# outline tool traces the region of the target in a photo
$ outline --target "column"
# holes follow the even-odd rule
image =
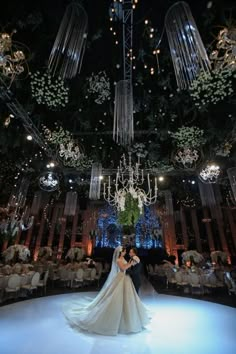
[[[205,226],[206,228],[208,241],[210,252],[215,251],[215,249],[213,237],[211,228],[210,223],[211,222],[205,222]],[[204,219],[209,220],[211,219],[209,215],[209,213],[208,208],[204,207],[203,206],[203,211]]]
[[[220,237],[222,249],[228,256],[230,256],[229,249],[228,251],[228,246],[226,240],[224,230],[223,217],[222,212],[220,206],[217,205],[215,208],[215,212],[216,218],[217,223]],[[214,210],[211,210],[211,214],[213,211]]]
[[[19,228],[16,238],[14,243],[15,245],[20,243],[20,240],[22,232],[21,228]]]
[[[43,234],[45,222],[45,219],[43,214],[42,212],[42,217],[41,219],[39,231],[36,241],[34,253],[34,260],[37,260],[39,249],[41,245],[41,242]]]
[[[199,229],[197,215],[195,207],[194,210],[192,207],[191,211],[191,215],[192,223],[194,231],[196,243],[197,248],[198,252],[202,252],[202,247],[200,235]]]
[[[47,245],[48,247],[52,247],[54,235],[55,227],[56,226],[58,213],[59,207],[57,204],[54,208],[51,222],[51,226],[50,228],[48,240]]]
[[[67,222],[66,216],[63,216],[61,219],[61,230],[59,240],[58,251],[57,258],[60,259],[61,259],[63,251],[64,242],[66,226],[66,220]]]
[[[70,247],[74,247],[75,246],[76,238],[77,229],[78,221],[79,212],[79,208],[77,206],[76,213],[74,216],[73,220],[72,229],[71,242]]]
[[[180,212],[180,217],[182,233],[183,237],[183,241],[185,250],[188,250],[188,244],[189,246],[188,237],[186,221],[185,212],[183,207],[181,205]]]
[[[226,211],[229,222],[230,227],[233,241],[233,243],[236,250],[236,230],[235,223],[233,218],[232,211],[231,209],[227,208]]]

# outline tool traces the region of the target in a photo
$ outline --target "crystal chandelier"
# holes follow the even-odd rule
[[[60,144],[60,148],[59,153],[60,157],[64,158],[65,160],[69,160],[71,159],[76,161],[81,158],[82,154],[78,145],[74,145],[76,144],[72,141],[71,141],[66,144]]]
[[[39,185],[42,190],[50,192],[53,191],[57,190],[59,187],[59,180],[58,175],[52,172],[46,172],[46,173],[42,175],[39,179]]]
[[[207,164],[201,171],[199,175],[200,180],[204,183],[216,183],[218,178],[220,174],[220,168],[218,165],[212,164]]]
[[[178,151],[174,157],[175,161],[179,164],[184,168],[191,168],[196,164],[200,157],[200,156],[199,152],[195,149],[194,150],[189,148],[185,148],[178,150]]]
[[[2,75],[10,79],[12,83],[13,81],[17,75],[19,75],[24,71],[25,55],[22,50],[17,50],[19,49],[13,47],[12,36],[14,32],[10,35],[7,33],[2,33],[4,32],[0,33],[0,71]]]
[[[126,198],[129,194],[133,199],[137,200],[140,213],[142,213],[144,206],[148,206],[155,203],[157,200],[157,179],[155,176],[155,180],[154,191],[151,187],[150,178],[149,174],[147,174],[147,184],[148,188],[147,193],[142,187],[145,181],[144,174],[144,170],[140,168],[140,157],[138,157],[138,162],[134,165],[132,165],[131,157],[131,153],[129,153],[128,160],[127,162],[125,155],[122,156],[120,163],[117,169],[115,182],[113,186],[111,184],[111,176],[108,177],[108,184],[104,183],[104,189],[103,194],[104,198],[110,205],[115,207],[119,211],[125,211],[125,204]]]

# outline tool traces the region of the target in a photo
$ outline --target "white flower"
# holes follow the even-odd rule
[[[31,75],[31,87],[32,97],[36,98],[36,103],[46,105],[50,109],[55,109],[60,107],[64,107],[68,100],[69,89],[65,86],[64,81],[60,78],[55,79],[47,71],[43,74],[37,72]]]
[[[87,79],[88,83],[88,93],[89,93],[95,96],[95,100],[94,98],[95,103],[99,104],[103,104],[105,101],[110,99],[110,93],[111,95],[110,88],[110,81],[105,71],[100,71],[96,76],[94,73]]]

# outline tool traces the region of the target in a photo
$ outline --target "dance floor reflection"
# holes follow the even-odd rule
[[[128,335],[119,335],[115,337],[110,337],[80,333],[69,327],[62,313],[62,308],[65,303],[89,296],[94,297],[97,293],[77,293],[46,297],[20,302],[0,308],[0,354],[110,354],[190,354],[223,354],[236,354],[236,309],[221,305],[192,299],[165,295],[159,295],[148,285],[141,293],[141,297],[148,308],[152,319],[150,324],[146,330],[138,334]]]

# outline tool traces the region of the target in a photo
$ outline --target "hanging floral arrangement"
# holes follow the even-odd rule
[[[224,69],[215,69],[210,72],[204,72],[200,73],[196,80],[193,81],[189,89],[190,96],[191,96],[195,105],[200,109],[201,109],[210,104],[214,105],[228,97],[233,94],[234,90],[233,89],[233,79],[236,75],[232,70],[228,68]]]
[[[189,127],[183,126],[179,128],[178,128],[177,132],[174,133],[170,132],[170,136],[172,137],[177,148],[197,148],[204,144],[206,140],[204,137],[204,131],[199,128],[195,126]]]
[[[141,210],[140,210],[138,198],[134,198],[130,193],[127,193],[125,197],[124,205],[124,209],[119,210],[118,213],[118,220],[119,224],[127,226],[132,226],[136,224],[141,214]]]
[[[43,127],[44,136],[48,142],[58,147],[59,151],[59,156],[62,158],[64,166],[72,167],[77,168],[83,169],[87,169],[91,167],[93,161],[85,154],[84,154],[82,146],[78,142],[74,140],[71,134],[68,130],[64,130],[61,126],[55,125],[55,130],[51,130],[44,126]]]
[[[31,92],[32,96],[38,104],[46,105],[49,109],[54,110],[64,108],[67,104],[69,100],[69,88],[65,86],[65,83],[63,79],[59,77],[57,78],[53,77],[48,71],[41,73],[39,70],[34,73],[30,73],[31,81],[30,80]]]
[[[87,79],[88,87],[87,92],[92,95],[93,98],[94,96],[94,102],[99,105],[103,104],[105,102],[111,98],[110,95],[111,97],[110,81],[105,71],[101,71],[96,74],[92,73],[92,75]]]

